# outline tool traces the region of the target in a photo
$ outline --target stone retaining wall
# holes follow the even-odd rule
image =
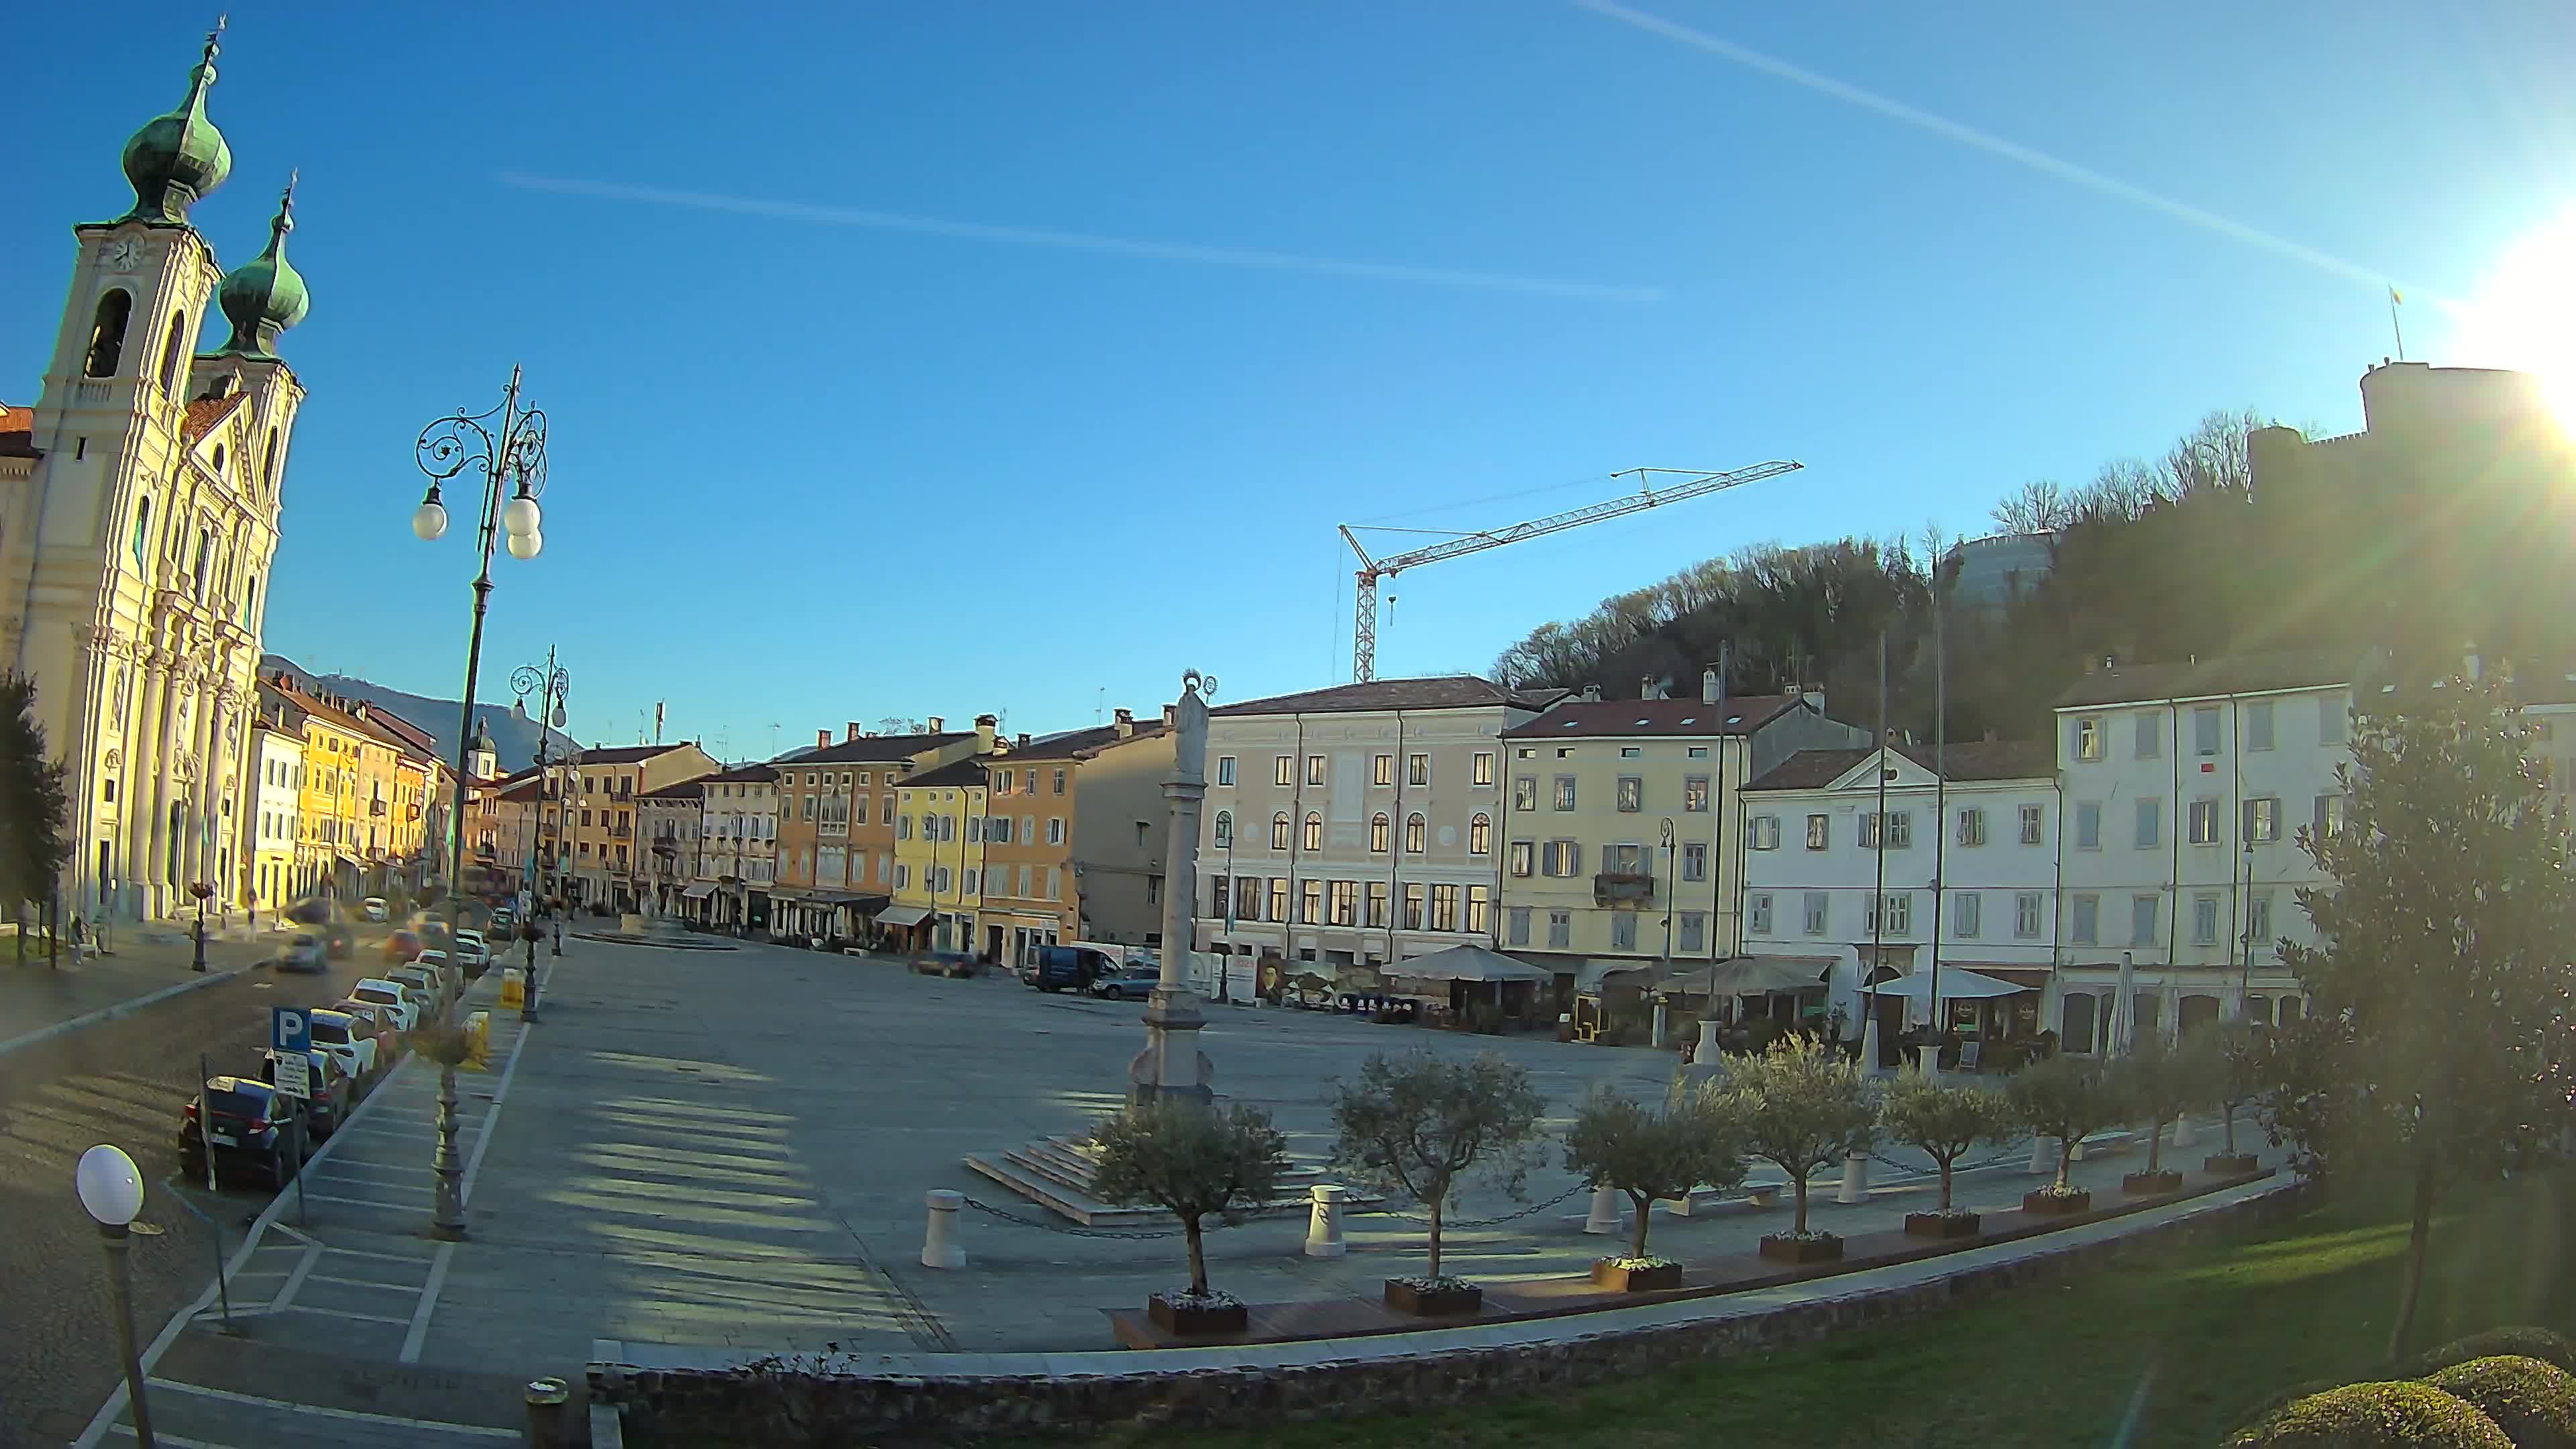
[[[645,1443],[937,1444],[1032,1432],[1091,1433],[1126,1425],[1238,1426],[1282,1418],[1309,1419],[1407,1406],[1432,1409],[1649,1373],[1684,1363],[1825,1338],[1861,1327],[1931,1315],[1966,1300],[2093,1269],[2135,1246],[2168,1244],[2277,1220],[2304,1204],[2302,1184],[2269,1183],[2222,1201],[2184,1204],[2150,1222],[2126,1219],[2026,1240],[1985,1262],[1977,1252],[1744,1294],[1537,1321],[1335,1342],[1097,1354],[747,1355],[602,1343],[589,1370],[593,1399],[621,1406],[627,1431]]]

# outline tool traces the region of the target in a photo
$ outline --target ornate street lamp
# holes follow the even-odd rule
[[[522,715],[529,695],[537,695],[539,738],[534,762],[540,788],[534,846],[529,859],[530,886],[528,899],[531,918],[552,872],[544,870],[546,842],[544,820],[553,785],[547,754],[552,730],[564,726],[567,720],[565,701],[569,685],[568,672],[556,663],[556,650],[551,647],[544,666],[526,665],[514,671],[510,683]],[[532,919],[520,921],[519,934],[526,944],[521,1021],[534,1021],[537,1013],[536,943],[541,933]],[[558,934],[554,954],[561,955]],[[562,833],[558,822],[557,837]]]
[[[472,584],[473,608],[459,729],[457,776],[468,780],[483,629],[492,585],[491,568],[494,540],[505,533],[511,557],[533,560],[542,550],[540,498],[547,480],[546,414],[520,404],[521,371],[515,365],[500,406],[479,414],[459,410],[426,426],[416,442],[416,462],[431,482],[412,520],[413,532],[426,542],[444,534],[448,520],[441,486],[472,469],[482,474],[483,494],[477,520],[478,572]],[[434,1236],[451,1241],[465,1237],[461,1184],[462,1166],[456,1147],[454,1068],[443,1065],[439,1101]],[[462,809],[445,821],[449,941],[464,923]],[[461,990],[450,992],[448,1016]],[[448,969],[458,969],[452,949]]]
[[[205,913],[206,904],[213,894],[213,887],[205,881],[192,882],[189,888],[190,894],[196,899],[198,908],[193,934],[194,938],[192,972],[203,973],[209,969],[206,954]]]
[[[155,1443],[145,1392],[145,1380],[135,1343],[128,1258],[131,1226],[143,1206],[143,1186],[137,1166],[122,1149],[103,1143],[86,1151],[76,1167],[76,1189],[84,1209],[98,1226],[108,1261],[120,1351],[127,1383],[135,1438],[142,1449],[151,1449]]]

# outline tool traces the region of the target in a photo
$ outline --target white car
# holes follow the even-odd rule
[[[453,939],[456,958],[468,974],[478,974],[490,965],[490,950],[482,933],[469,929],[455,931]]]
[[[412,996],[419,1014],[424,1017],[436,1016],[444,1005],[445,993],[443,978],[438,962],[416,961],[387,972],[384,978],[404,987]]]
[[[368,897],[361,902],[362,910],[367,920],[373,923],[385,923],[389,917],[388,903],[381,897]]]
[[[408,1032],[416,1025],[417,1014],[410,994],[398,983],[380,978],[363,978],[356,983],[349,994],[353,999],[375,1005],[385,1012],[397,1031]]]
[[[362,1080],[372,1074],[377,1064],[378,1044],[357,1019],[344,1013],[330,1010],[316,1010],[307,1014],[313,1047],[334,1057],[352,1079]]]

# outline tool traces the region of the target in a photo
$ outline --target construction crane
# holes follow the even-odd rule
[[[1379,582],[1402,571],[1725,490],[1799,470],[1804,465],[1795,461],[1771,461],[1727,472],[1664,468],[1633,468],[1609,475],[1615,478],[1636,477],[1641,483],[1638,492],[1496,530],[1459,534],[1423,548],[1383,558],[1371,558],[1354,531],[1367,525],[1339,525],[1339,530],[1359,561],[1354,639],[1354,679],[1361,683],[1373,679]],[[1658,491],[1651,485],[1654,475],[1678,475],[1686,480]],[[1422,532],[1417,530],[1368,530]]]

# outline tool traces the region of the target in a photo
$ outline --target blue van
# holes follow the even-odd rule
[[[1027,984],[1036,989],[1050,992],[1067,989],[1086,990],[1101,977],[1115,973],[1123,963],[1107,952],[1087,945],[1054,945],[1039,948],[1036,965],[1027,978]]]

